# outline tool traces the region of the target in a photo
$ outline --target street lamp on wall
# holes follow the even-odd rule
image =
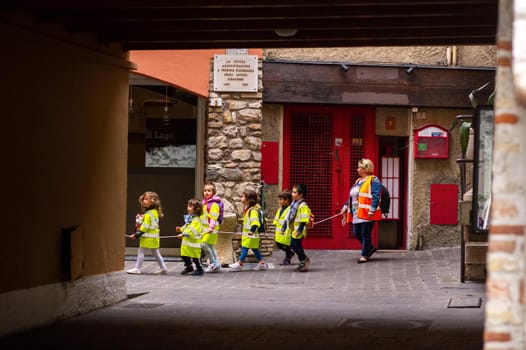
[[[165,89],[165,101],[163,117],[162,116],[163,124],[165,125],[169,125],[170,123],[170,118],[168,112],[168,86],[166,86]]]
[[[129,112],[130,114],[134,112],[134,107],[135,109],[133,97],[133,85],[130,85],[129,96]]]

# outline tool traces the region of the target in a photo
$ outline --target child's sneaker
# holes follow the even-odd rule
[[[142,271],[140,269],[136,268],[133,268],[126,271],[129,274],[142,274]]]
[[[305,262],[305,266],[306,270],[308,270],[311,262],[309,257],[307,257],[305,261],[303,262]]]
[[[231,271],[242,271],[242,265],[238,262],[233,263],[235,264],[229,264],[229,266],[231,269]]]
[[[291,260],[286,258],[278,265],[283,266],[291,265]]]
[[[307,272],[309,269],[310,263],[310,259],[308,258],[307,257],[304,261],[300,262],[299,266],[296,269],[296,271],[303,272]]]
[[[263,263],[258,263],[254,269],[254,270],[259,271],[263,271],[268,269],[268,267],[266,263],[262,262]]]
[[[305,264],[304,262],[300,262],[300,263],[296,268],[295,270],[300,272],[304,272],[305,270]]]
[[[211,269],[213,270],[210,272],[220,272],[221,268],[221,264],[218,262],[214,264],[213,264]]]
[[[204,272],[206,273],[210,273],[213,272],[213,265],[211,264],[207,266],[205,270],[204,268]]]
[[[191,273],[191,275],[196,276],[200,276],[204,274],[204,272],[202,268],[197,268],[196,270]]]
[[[193,272],[194,270],[192,266],[186,266],[184,270],[181,271],[181,274],[185,275]]]

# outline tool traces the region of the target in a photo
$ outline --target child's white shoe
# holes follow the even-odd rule
[[[266,263],[258,263],[254,269],[255,270],[259,271],[263,271],[268,269],[268,267]]]
[[[126,271],[129,274],[142,274],[142,271],[140,269],[136,268],[133,268]]]
[[[231,269],[231,271],[240,271],[242,270],[242,266],[239,262],[235,262],[237,263],[231,264],[229,266]]]

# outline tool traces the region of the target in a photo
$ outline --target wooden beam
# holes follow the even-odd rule
[[[494,87],[495,69],[476,69],[444,68],[416,66],[410,75],[406,73],[408,66],[353,65],[347,64],[350,68],[347,72],[343,71],[339,64],[324,64],[264,62],[263,67],[263,99],[265,103],[345,104],[358,105],[393,106],[408,106],[459,108],[472,108],[468,96],[470,92],[488,82]]]

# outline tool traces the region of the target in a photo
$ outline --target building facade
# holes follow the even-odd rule
[[[6,334],[45,324],[114,303],[127,297],[123,270],[123,235],[126,225],[128,74],[134,68],[122,47],[97,41],[88,35],[73,35],[63,28],[50,28],[44,24],[38,26],[23,19],[3,18],[0,34],[3,44],[11,50],[2,56],[2,65],[9,68],[4,75],[2,92],[7,133],[6,144],[11,147],[9,154],[15,160],[7,174],[7,198],[14,199],[7,211],[15,225],[9,238],[12,246],[25,248],[23,257],[17,249],[8,249],[2,257],[2,266],[16,266],[16,270],[3,267],[0,303],[5,311],[0,319],[2,332]],[[492,190],[495,200],[491,215],[493,224],[490,228],[488,273],[487,312],[485,331],[485,349],[521,349],[525,348],[524,315],[524,212],[522,164],[524,160],[524,118],[526,114],[524,96],[524,33],[521,29],[526,18],[524,8],[519,1],[501,0],[499,4],[498,47],[496,85],[495,162]],[[69,250],[61,251],[63,236],[72,238]],[[282,107],[276,105],[270,108],[275,111]],[[47,264],[34,264],[44,260]]]

